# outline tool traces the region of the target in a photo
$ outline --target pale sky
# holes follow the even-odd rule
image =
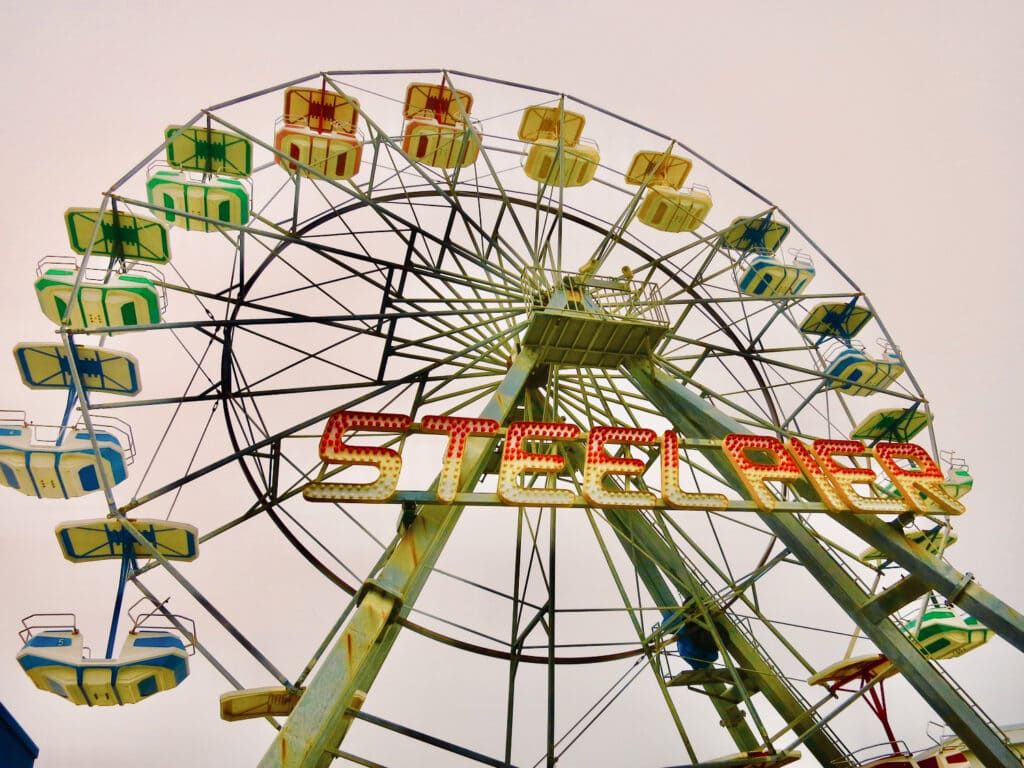
[[[35,264],[44,255],[69,253],[62,217],[66,207],[99,205],[102,192],[159,146],[165,126],[189,119],[206,106],[319,71],[442,67],[529,84],[573,95],[678,139],[783,208],[871,299],[933,406],[938,443],[966,458],[976,480],[950,561],[1018,610],[1024,605],[1016,521],[1017,440],[1024,423],[1015,400],[1023,372],[1018,295],[1024,276],[1013,233],[1024,201],[1018,179],[1024,167],[1023,47],[1019,38],[1024,10],[1015,2],[718,3],[713,9],[693,3],[447,2],[291,6],[265,3],[7,3],[0,7],[7,179],[0,208],[0,257],[7,273],[2,348],[49,333],[32,295]],[[105,515],[102,498],[65,504],[35,500],[1,488],[0,577],[7,586],[0,610],[0,699],[42,749],[37,766],[254,765],[274,736],[266,722],[227,724],[217,717],[217,696],[230,688],[202,658],[194,657],[192,676],[178,689],[132,707],[77,708],[34,688],[15,662],[21,617],[38,611],[74,611],[94,652],[105,639],[116,574],[103,566],[73,566],[62,561],[51,530],[59,521]],[[240,571],[219,563],[213,546],[193,567],[211,599],[295,676],[320,638],[301,634],[311,626],[327,630],[341,602],[290,555]],[[999,638],[946,668],[998,723],[1024,722],[1024,659]],[[450,723],[473,723],[478,703],[470,693],[447,699],[448,676],[471,679],[476,659],[459,669],[417,670],[437,677],[417,685],[422,710],[445,710],[449,738],[473,740]],[[897,735],[913,747],[925,746],[929,714],[909,686],[896,679],[889,693]],[[59,421],[58,399],[23,388],[10,361],[0,381],[0,407],[23,410],[37,422]],[[601,727],[633,732],[666,715],[657,695],[645,705],[611,713]],[[221,632],[208,630],[219,656],[252,686],[270,684]],[[849,724],[853,747],[882,741],[883,733],[859,704],[859,724]],[[462,765],[449,755],[432,751],[410,765]],[[266,525],[228,544],[240,548],[276,534]],[[224,485],[209,506],[250,492]],[[213,620],[195,613],[201,641]],[[195,521],[202,527],[205,510],[197,503]],[[280,576],[257,578],[278,567]]]

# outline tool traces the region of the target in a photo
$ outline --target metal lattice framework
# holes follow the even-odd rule
[[[183,126],[229,132],[252,146],[252,170],[241,182],[249,212],[243,221],[146,191],[181,128],[109,189],[101,210],[172,220],[171,259],[155,282],[169,300],[160,323],[64,328],[69,349],[88,334],[116,333],[107,345],[136,351],[146,386],[134,400],[96,397],[81,406],[86,422],[113,413],[134,426],[138,458],[126,483],[104,489],[111,515],[182,518],[203,529],[203,547],[225,561],[219,574],[272,583],[282,548],[295,548],[344,606],[325,638],[321,591],[312,610],[297,584],[278,609],[293,651],[277,660],[262,637],[242,632],[210,583],[156,556],[205,612],[264,673],[232,671],[234,659],[198,646],[235,687],[249,689],[274,682],[298,701],[261,765],[325,765],[337,756],[367,766],[399,764],[409,746],[492,765],[573,763],[725,765],[782,764],[797,750],[825,765],[854,762],[841,737],[844,711],[863,692],[836,699],[805,681],[859,642],[885,654],[919,694],[987,764],[1013,764],[1002,735],[961,687],[899,628],[930,592],[944,596],[1023,651],[1024,624],[1014,611],[878,516],[829,512],[808,486],[782,488],[776,512],[760,512],[718,445],[727,434],[844,439],[874,410],[927,415],[929,406],[912,374],[850,386],[825,350],[828,334],[800,330],[813,307],[825,303],[868,311],[867,330],[895,347],[866,296],[781,209],[677,140],[567,95],[455,71],[321,73],[202,110]],[[437,503],[430,486],[442,463],[443,437],[415,433],[362,434],[365,444],[395,447],[405,459],[398,492],[390,504],[310,503],[301,494],[311,481],[370,480],[360,467],[337,470],[320,464],[316,445],[329,415],[341,411],[492,418],[502,426],[528,420],[680,433],[681,482],[692,492],[728,495],[731,509],[603,508],[579,501],[585,455],[582,442],[543,443],[566,464],[548,483],[578,497],[569,508],[507,507],[495,495],[501,439],[469,438],[455,502]],[[349,178],[329,178],[324,164],[275,144],[287,87],[343,95],[353,114],[334,132],[359,143],[359,170]],[[701,223],[674,233],[643,224],[656,194],[678,194],[653,166],[627,184],[638,151],[691,161],[690,182],[710,190],[714,205]],[[737,216],[787,228],[782,263],[814,266],[813,281],[797,290],[761,291],[740,286],[769,246],[735,239]],[[630,444],[618,450],[644,463],[628,488],[661,492],[659,446]],[[718,656],[713,666],[688,664],[675,649],[686,627],[698,627]],[[419,107],[436,133],[417,143],[406,87],[412,81],[436,85]],[[98,224],[83,257],[88,267],[120,272],[133,261],[97,255]],[[523,113],[539,105],[560,118],[524,141]],[[624,709],[639,707],[656,736],[642,737],[617,725]],[[537,146],[555,169],[538,182],[525,171]],[[585,115],[582,141],[566,139],[568,115]],[[948,519],[903,517],[909,529],[948,525]],[[269,520],[281,535],[268,540],[244,534]],[[917,439],[935,456],[939,448],[930,426]],[[885,556],[872,564],[856,556],[867,545]],[[129,575],[144,592],[152,566]],[[900,439],[898,422],[871,439]],[[200,187],[214,177],[209,164],[193,176]],[[736,762],[713,763],[736,751],[752,755]],[[323,135],[323,113],[304,126]],[[587,171],[594,179],[573,186],[570,175]],[[441,107],[428,100],[441,92],[455,95]]]

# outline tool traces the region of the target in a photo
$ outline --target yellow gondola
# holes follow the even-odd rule
[[[636,217],[643,223],[656,229],[673,233],[696,230],[704,221],[712,206],[710,192],[704,188],[695,187],[683,192],[675,192],[668,188],[652,188],[648,190]]]
[[[738,281],[739,289],[746,295],[767,298],[777,298],[787,296],[798,296],[804,291],[816,274],[816,270],[809,256],[801,252],[793,253],[789,262],[765,252],[760,252],[752,257],[747,268]]]
[[[170,125],[165,131],[167,161],[170,166],[179,170],[247,178],[252,172],[253,149],[250,140],[231,132],[198,126],[182,126]]]
[[[275,138],[275,148],[280,153],[274,157],[277,164],[290,172],[311,178],[321,177],[336,180],[350,179],[358,173],[362,154],[362,144],[355,136],[324,133],[298,127],[285,126],[278,131]],[[310,171],[301,166],[309,166]]]
[[[829,377],[827,386],[852,396],[869,396],[883,390],[899,378],[905,372],[905,365],[897,350],[886,345],[881,358],[870,358],[864,350],[853,342],[850,346],[842,345],[839,351],[829,362],[824,372],[825,377]]]
[[[723,231],[719,242],[721,247],[746,253],[774,254],[791,230],[789,225],[772,219],[771,214],[756,217],[738,217]]]
[[[473,101],[471,94],[439,85],[413,83],[408,86],[403,110],[403,114],[407,121],[403,135],[402,150],[412,158],[428,166],[446,169],[471,166],[478,158],[480,142],[479,135],[468,123]]]
[[[582,186],[593,179],[600,161],[600,153],[595,145],[578,145],[586,121],[584,115],[559,107],[532,106],[524,110],[518,134],[520,140],[531,143],[523,168],[528,177],[540,183],[565,187]]]
[[[98,347],[74,345],[72,357],[62,344],[22,343],[15,346],[14,355],[23,383],[31,389],[70,389],[74,384],[72,373],[72,358],[84,390],[132,396],[141,390],[137,359],[132,355]]]
[[[293,87],[285,91],[283,116],[286,125],[307,128],[319,133],[328,132],[343,134],[354,134],[357,126],[359,105],[358,100],[344,94],[324,89]]]

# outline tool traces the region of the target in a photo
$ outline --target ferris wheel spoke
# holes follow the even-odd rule
[[[472,218],[462,210],[461,206],[455,197],[447,193],[437,182],[430,180],[428,176],[423,176],[424,180],[433,188],[426,194],[437,195],[448,203],[453,213],[457,210],[462,214],[464,222],[472,222]],[[393,153],[407,159],[405,155],[394,143],[389,136],[371,121],[368,121],[371,127],[377,134],[389,153]],[[415,220],[416,212],[413,201],[417,194],[422,194],[406,188],[404,197],[408,202]],[[432,242],[439,241],[443,245],[444,238],[439,238],[431,233],[431,228],[416,227]],[[489,260],[480,258],[477,253],[475,263],[481,266],[489,265]],[[423,173],[418,165],[413,164],[411,167],[415,168],[419,173]],[[473,257],[473,252],[460,254],[465,257]],[[486,233],[481,226],[478,233],[485,237]],[[512,220],[518,225],[514,212],[512,212]],[[404,181],[399,176],[399,182],[404,186]],[[508,254],[515,253],[514,249],[509,249]],[[517,227],[522,231],[521,227]]]
[[[627,554],[633,562],[648,591],[662,608],[676,605],[676,601],[662,574],[670,578],[675,588],[687,599],[692,598],[706,611],[711,598],[676,548],[667,544],[665,538],[651,527],[643,517],[609,509],[604,511],[604,517],[616,533]],[[734,723],[733,737],[741,744],[751,745],[742,748],[753,749],[757,743],[751,732],[741,725],[735,716],[734,707],[719,696],[712,696],[712,701],[723,718]],[[745,658],[750,665],[757,658],[763,668],[764,662],[751,647],[742,645],[736,635],[730,650],[738,652],[737,645],[747,652]],[[786,700],[784,708],[800,708],[800,703]],[[737,688],[743,689],[743,681],[733,672]],[[582,458],[576,448],[574,460],[579,465]],[[644,562],[657,565],[658,571],[643,566]],[[713,687],[707,689],[710,694],[721,693]],[[744,701],[750,706],[749,695],[743,694]],[[629,598],[623,593],[623,601],[629,606]],[[680,736],[686,742],[685,730],[680,730]],[[767,742],[767,735],[761,727],[762,737]],[[669,700],[670,709],[675,710]],[[720,623],[726,619],[719,617]]]
[[[528,260],[522,258],[517,250],[501,234],[506,216],[510,217],[514,222],[516,213],[514,206],[505,204],[499,207],[490,231],[486,239],[487,247],[482,254],[485,259],[490,260],[492,253],[496,255],[504,271],[513,276],[517,272],[524,273],[537,262],[535,256]],[[478,205],[482,204],[482,197],[478,201]],[[509,262],[507,266],[503,263],[507,260]],[[498,243],[502,243],[502,247],[498,247]]]
[[[448,280],[471,287],[478,284],[484,290],[493,291],[506,284],[515,273],[500,271],[492,260],[479,257],[472,248],[457,247],[458,255],[480,267],[483,275],[489,278],[486,282],[438,268],[435,257],[414,245],[407,235],[417,234],[417,240],[427,246],[456,248],[454,243],[445,243],[444,238],[433,233],[433,229],[400,215],[393,206],[403,203],[412,208],[415,215],[417,205],[422,198],[425,204],[429,198],[425,193],[412,191],[405,196],[396,195],[374,200],[361,198],[331,211],[333,215],[319,216],[308,223],[307,227],[321,226],[324,221],[333,219],[343,222],[345,227],[340,236],[353,241],[357,249],[345,249],[307,237],[305,232],[260,233],[278,240],[283,244],[295,242],[328,258],[336,258],[339,269],[350,271],[354,276],[362,277],[366,269],[358,269],[359,261],[382,270],[400,268],[419,275],[425,279]],[[381,230],[352,229],[347,220],[349,214],[365,207],[377,214],[376,221],[385,224],[385,232],[391,232],[400,242],[406,242],[410,252],[416,256],[418,261],[407,260],[404,265],[374,257],[367,246],[360,242],[360,236],[380,234]],[[300,241],[295,239],[300,235],[304,238]]]
[[[659,651],[650,651],[650,639],[644,625],[642,615],[632,606],[623,581],[610,554],[609,549],[595,522],[593,512],[587,509],[588,520],[617,588],[623,604],[626,608],[636,633],[645,650],[646,661],[654,676],[679,736],[692,761],[698,759],[674,702],[668,692],[659,667],[654,662],[653,655]],[[645,585],[657,602],[666,607],[672,603],[671,596],[666,594],[660,595],[653,577],[648,576]],[[614,524],[605,519],[616,535],[622,540],[622,534]],[[633,680],[643,671],[641,666],[634,675]],[[578,721],[565,734],[571,733],[578,725]],[[596,721],[601,712],[592,719],[590,724]],[[582,717],[589,716],[593,708]],[[634,544],[631,540],[628,551]]]
[[[492,374],[482,374],[485,379],[482,383],[472,386],[467,386],[457,390],[445,390],[443,394],[431,396],[425,393],[416,404],[421,408],[429,405],[444,404],[445,412],[452,412],[469,406],[479,401],[492,393],[501,374],[497,371]]]
[[[348,336],[344,336],[328,345],[311,350],[307,350],[285,341],[279,337],[263,333],[250,326],[245,328],[246,332],[255,339],[265,341],[269,347],[296,353],[296,358],[256,379],[235,391],[241,394],[250,394],[256,386],[263,384],[311,361],[320,363],[338,371],[350,374],[366,383],[377,381],[376,377],[370,376],[326,357],[326,353],[336,349],[360,334],[358,330],[351,330]]]
[[[476,350],[459,350],[440,360],[433,361],[436,367],[454,365],[451,373],[439,378],[434,387],[425,391],[421,402],[430,402],[436,399],[436,395],[450,382],[482,362],[491,361],[500,365],[499,370],[503,376],[506,370],[505,361],[499,354],[508,340],[513,337],[515,329],[507,333],[500,334],[490,339],[488,344],[482,345]]]
[[[477,137],[471,139],[479,144],[480,158],[486,166],[488,175],[497,190],[497,196],[501,203],[500,213],[490,237],[484,229],[482,220],[476,225],[479,234],[492,244],[504,243],[505,247],[497,250],[504,257],[517,257],[512,261],[519,261],[520,268],[524,269],[536,263],[536,250],[530,248],[531,240],[528,232],[529,228],[521,219],[511,202],[501,178],[490,156],[490,152]],[[507,214],[514,230],[522,245],[534,258],[528,262],[518,259],[519,249],[497,237],[498,225]],[[463,210],[458,198],[453,198],[449,201],[462,212],[467,222],[472,220]],[[484,187],[477,176],[475,187],[480,191]],[[479,195],[478,203],[485,196]],[[469,116],[463,113],[464,118]]]
[[[490,300],[496,299],[504,302],[506,310],[511,314],[517,313],[518,308],[516,305],[521,303],[523,299],[520,297],[511,301],[495,296],[493,287],[483,288],[473,286],[471,289],[471,298],[467,301],[466,306],[474,306],[478,307]],[[464,278],[469,278],[467,266],[460,261],[456,261],[456,264]],[[511,319],[504,324],[506,329],[514,324]]]
[[[449,347],[442,347],[436,343],[448,339],[454,348],[460,346],[470,348],[492,339],[497,335],[508,334],[509,328],[491,328],[503,319],[514,320],[519,319],[516,311],[500,310],[490,313],[483,311],[462,311],[421,313],[409,312],[402,315],[403,319],[414,319],[417,324],[432,332],[428,335],[404,335],[415,328],[404,328],[401,337],[396,331],[389,344],[389,353],[398,355],[403,349],[420,347],[428,351],[432,348],[436,350],[450,351]],[[462,328],[453,326],[447,322],[443,324],[426,321],[437,320],[459,319],[465,315],[469,315],[480,321],[477,327],[482,331],[475,334],[466,334]]]
[[[726,656],[735,660],[728,665],[736,690],[741,691],[743,700],[751,710],[749,686],[739,674],[741,670],[752,676],[756,687],[791,724],[801,723],[800,730],[815,734],[813,710],[759,646],[753,636],[727,614],[716,612],[714,620],[718,627],[717,643]],[[674,587],[705,610],[718,603],[674,547],[667,546],[660,535],[639,518],[620,519],[619,526],[630,533],[625,540],[627,551],[649,558],[671,577]],[[731,712],[727,701],[721,697],[722,690],[713,683],[704,686],[723,719],[734,724],[733,736],[742,749],[756,749],[760,743],[771,744],[762,724],[758,721],[760,740],[742,726],[742,721]],[[670,591],[655,573],[645,570],[645,583],[652,594],[665,594],[666,605],[674,604]],[[830,734],[818,734],[807,739],[818,757],[836,751],[829,738]],[[636,542],[643,542],[643,549],[636,549]],[[705,622],[711,619],[705,613]]]
[[[154,281],[154,285],[159,285],[167,290],[178,290],[178,286],[184,287],[184,292],[194,299],[202,313],[209,318],[215,317],[213,307],[208,304],[207,300],[215,298],[210,296],[205,296],[204,292],[196,290],[176,266],[172,264],[170,268],[179,281],[176,286],[170,284]],[[231,291],[232,286],[224,290]]]
[[[262,335],[252,329],[259,324],[286,324],[294,322],[321,324],[343,330],[370,335],[375,335],[373,331],[366,328],[375,322],[378,326],[383,322],[391,320],[414,317],[421,323],[427,316],[441,321],[442,325],[434,326],[439,337],[447,332],[449,336],[458,329],[445,315],[451,314],[459,316],[465,314],[486,315],[486,310],[453,310],[449,313],[435,311],[427,315],[413,311],[420,308],[413,302],[407,302],[411,308],[410,312],[402,313],[391,310],[385,313],[320,317],[300,314],[245,300],[233,299],[230,303],[257,312],[269,312],[277,315],[279,319],[269,318],[240,318],[232,322],[235,326],[246,329],[255,335]],[[200,321],[196,323],[184,324],[193,327],[208,325],[217,326],[219,321]],[[344,321],[359,321],[364,327],[348,328]],[[496,317],[506,317],[511,315],[511,311],[497,312]],[[418,344],[417,340],[408,340],[411,345]],[[276,342],[271,338],[263,336],[268,342]]]
[[[326,389],[357,390],[361,393],[342,404],[281,429],[268,436],[253,443],[229,452],[223,456],[154,490],[123,505],[120,511],[125,512],[147,503],[241,459],[255,455],[279,441],[321,422],[336,410],[353,409],[395,390],[407,387],[415,380],[416,376],[407,376],[397,380],[383,382],[371,387],[365,384],[351,385],[329,385]],[[290,389],[279,391],[285,393],[301,390]],[[251,392],[244,397],[252,397]]]
[[[505,296],[511,299],[517,298],[516,290],[510,286],[516,285],[513,279],[519,275],[515,272],[510,272],[490,259],[481,259],[472,263],[480,268],[480,274],[471,274],[462,266],[461,259],[456,265],[460,271],[438,268],[429,263],[429,258],[418,249],[410,246],[410,252],[420,259],[419,263],[413,262],[400,265],[393,264],[389,266],[401,268],[416,278],[425,286],[441,286],[440,295],[451,295],[450,287],[459,286],[486,296]],[[471,249],[453,242],[448,243],[448,248],[458,250],[461,258],[473,261],[468,255]],[[423,234],[416,229],[417,235]]]
[[[699,341],[711,336],[726,336],[733,340],[740,341],[751,338],[750,325],[750,320],[761,314],[766,314],[770,312],[770,306],[760,301],[751,313],[746,311],[749,304],[744,304],[741,311],[737,317],[730,317],[727,313],[727,305],[722,302],[705,302],[698,305],[697,310],[716,322],[717,326],[714,330],[709,331],[706,336],[694,340]],[[742,348],[738,351],[743,352]]]
[[[455,302],[448,298],[433,283],[423,283],[430,295],[425,303],[419,298],[410,295],[414,286],[405,286],[404,297],[393,299],[393,306],[407,305],[418,313],[418,323],[428,326],[441,335],[471,337],[478,341],[485,341],[493,332],[489,325],[498,322],[502,314],[507,315],[516,315],[516,310],[509,307],[499,299],[495,301],[504,308],[496,314],[489,313],[472,302],[459,300]],[[472,315],[474,307],[477,311],[476,315],[482,322],[466,324],[464,317],[449,317],[447,313],[434,311],[428,308],[431,301],[443,303],[453,306],[464,306],[466,313]]]
[[[645,261],[634,269],[635,276],[645,284],[655,282],[654,276],[659,273],[663,278],[657,285],[663,289],[671,285],[685,290],[685,286],[691,284],[707,284],[707,279],[703,272],[712,262],[712,258],[718,250],[717,242],[721,234],[720,231],[696,238],[674,249],[651,249],[657,251],[656,257]],[[698,261],[701,265],[691,274],[685,270]]]
[[[720,370],[734,383],[741,387],[736,393],[744,396],[742,404],[736,397],[729,398],[708,386],[701,384],[696,375],[697,371],[686,372],[675,366],[670,360],[658,359],[658,366],[674,378],[696,388],[704,402],[709,403],[716,401],[728,403],[729,407],[734,410],[739,418],[745,418],[749,423],[773,427],[775,423],[774,415],[771,410],[771,405],[759,397],[753,398],[748,396],[754,392],[761,392],[759,388],[754,390],[743,385],[733,370],[724,366],[716,366],[716,371]],[[721,362],[713,355],[708,355],[702,362]],[[727,354],[726,358],[732,357]]]
[[[319,297],[323,297],[331,306],[351,317],[358,314],[335,296],[328,288],[333,287],[344,289],[347,282],[357,280],[368,283],[370,288],[382,291],[384,284],[383,280],[378,282],[370,279],[369,273],[353,274],[325,281],[319,281],[315,282],[306,278],[301,269],[291,264],[287,258],[279,256],[276,263],[284,265],[303,281],[299,286],[281,290],[273,294],[267,295],[247,297],[247,304],[266,305],[270,302],[280,300],[286,297],[294,297],[298,294],[315,294]],[[296,297],[302,300],[309,300],[309,296],[304,295]],[[367,329],[372,326],[367,322]],[[363,286],[359,286],[356,291],[360,290]]]
[[[164,445],[181,412],[182,403],[178,402],[174,412],[173,412],[154,449],[152,457],[143,470],[131,499],[137,499],[150,473],[160,462]],[[188,465],[190,470],[198,454],[203,438],[206,434],[218,409],[218,404],[215,400],[207,416],[205,424],[196,443]],[[172,511],[177,497],[177,495],[171,505]]]

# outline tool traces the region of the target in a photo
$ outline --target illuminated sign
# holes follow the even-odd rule
[[[943,472],[925,450],[916,444],[880,442],[868,449],[862,441],[818,439],[808,444],[791,436],[785,442],[771,435],[731,434],[720,441],[687,441],[672,430],[660,435],[647,428],[595,426],[586,434],[576,425],[560,422],[514,422],[504,429],[493,419],[427,415],[419,424],[407,415],[339,410],[330,417],[320,439],[321,478],[302,489],[306,500],[328,502],[387,502],[404,496],[397,488],[403,456],[393,448],[346,444],[347,432],[420,433],[446,435],[448,440],[428,502],[449,504],[458,501],[461,476],[470,438],[504,442],[497,470],[497,502],[511,506],[556,507],[586,506],[604,508],[667,508],[697,510],[743,509],[745,504],[721,494],[683,490],[680,479],[680,444],[721,452],[757,509],[764,512],[774,512],[781,504],[779,490],[785,485],[806,496],[819,496],[823,510],[867,514],[912,512],[916,514],[962,514],[965,507],[945,490]],[[648,465],[639,458],[610,455],[608,446],[656,446],[660,454],[661,496],[628,480],[645,474]],[[565,471],[566,459],[555,450],[559,442],[586,443],[580,497],[567,487],[555,487],[554,479]],[[368,483],[341,482],[325,479],[343,467],[360,465],[372,467],[378,476]],[[887,496],[857,491],[880,481],[879,474],[868,466],[873,459],[898,493]],[[548,452],[536,452],[546,443]],[[412,494],[422,501],[424,493]]]

